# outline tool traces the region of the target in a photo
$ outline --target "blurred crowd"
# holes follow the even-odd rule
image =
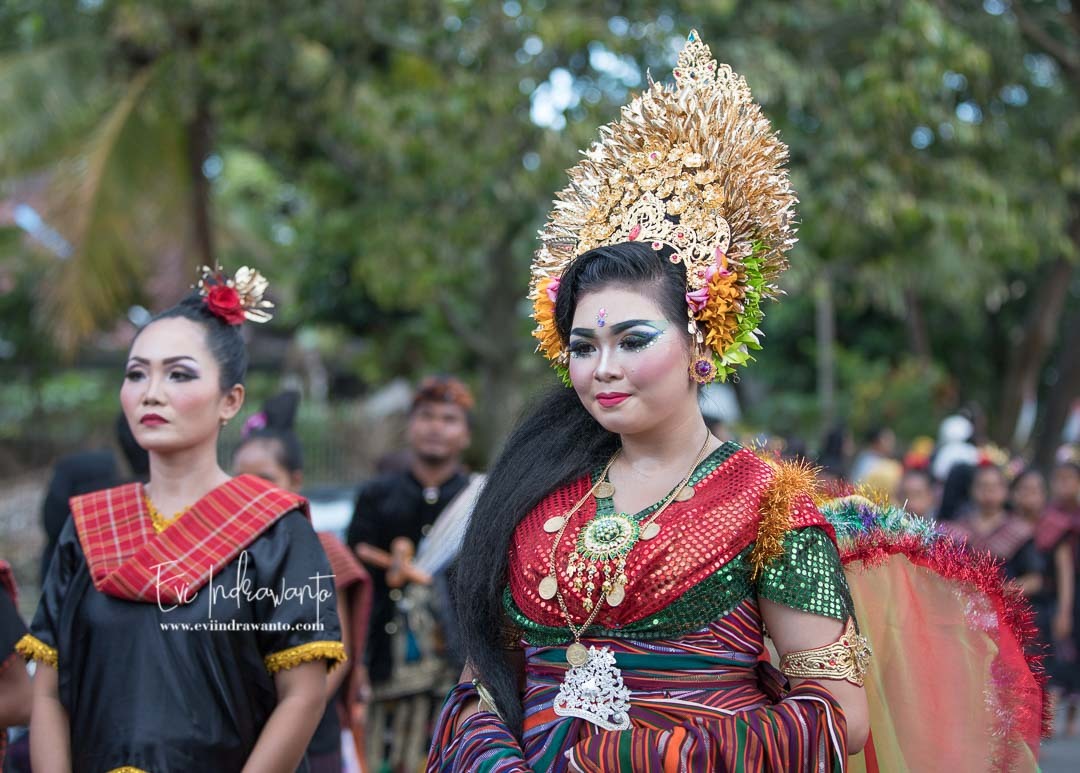
[[[1051,469],[1042,470],[992,444],[977,443],[977,425],[965,415],[953,415],[942,421],[936,437],[918,437],[903,449],[889,426],[876,426],[858,443],[842,428],[828,433],[815,460],[827,481],[848,481],[858,490],[878,499],[884,498],[918,516],[937,522],[946,531],[965,541],[972,550],[988,552],[1001,562],[1007,575],[1031,602],[1052,690],[1066,708],[1062,733],[1072,737],[1080,731],[1080,659],[1080,609],[1076,589],[1080,568],[1080,450],[1074,445],[1061,445]],[[809,456],[800,444],[788,442],[775,449],[785,456]]]
[[[461,671],[446,580],[483,477],[470,471],[462,460],[471,442],[474,403],[467,387],[454,377],[439,377],[419,383],[409,406],[404,448],[383,458],[375,476],[359,485],[348,528],[319,535],[338,579],[339,611],[352,664],[329,685],[327,710],[307,752],[311,771],[412,771],[422,766],[432,723],[443,696]],[[997,448],[978,443],[975,422],[957,414],[943,421],[936,437],[918,437],[904,449],[889,426],[876,427],[858,441],[842,427],[827,433],[815,455],[798,441],[759,437],[758,444],[783,456],[811,458],[828,484],[852,486],[879,501],[884,498],[918,516],[935,521],[976,550],[992,553],[1033,606],[1053,688],[1067,707],[1063,733],[1077,734],[1080,699],[1080,610],[1076,590],[1080,558],[1080,453],[1075,446],[1063,445],[1051,470],[1039,470]],[[46,567],[68,513],[68,497],[128,480],[146,479],[147,454],[134,442],[126,422],[117,421],[117,450],[74,453],[58,461],[41,514],[48,540],[41,566]],[[283,392],[246,420],[242,441],[231,457],[231,472],[254,474],[289,490],[303,489],[303,455],[293,427],[300,394]],[[4,770],[30,770],[24,735],[17,733]],[[711,427],[721,439],[733,439],[722,422]],[[26,719],[13,716],[7,723],[20,724]]]

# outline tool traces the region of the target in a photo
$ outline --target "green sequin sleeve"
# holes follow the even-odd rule
[[[757,596],[795,609],[843,621],[855,616],[850,592],[835,545],[821,528],[808,527],[789,532],[784,536],[784,554],[765,567],[756,584]]]

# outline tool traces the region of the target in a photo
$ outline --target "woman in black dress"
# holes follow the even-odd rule
[[[150,454],[150,480],[72,498],[72,516],[61,534],[31,630],[17,648],[37,661],[31,730],[33,768],[50,772],[292,771],[304,767],[304,751],[323,709],[327,666],[344,660],[330,567],[308,519],[306,501],[252,476],[229,477],[217,464],[218,431],[242,408],[247,357],[238,326],[246,318],[268,319],[261,296],[266,282],[255,272],[242,268],[233,280],[206,270],[198,292],[146,325],[132,345],[119,398],[138,441]]]

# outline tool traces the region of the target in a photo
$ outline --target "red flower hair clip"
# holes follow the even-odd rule
[[[246,266],[239,268],[232,279],[227,278],[219,265],[213,269],[204,265],[200,272],[200,278],[195,287],[203,298],[207,307],[210,312],[230,325],[240,325],[246,320],[263,324],[272,318],[270,311],[274,305],[263,297],[269,283],[258,271]]]

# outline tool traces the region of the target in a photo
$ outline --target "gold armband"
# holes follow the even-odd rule
[[[861,687],[870,663],[872,652],[866,638],[856,632],[853,619],[849,619],[843,633],[835,643],[814,649],[791,652],[783,656],[780,661],[780,671],[789,677],[814,679],[818,678],[844,680]]]

